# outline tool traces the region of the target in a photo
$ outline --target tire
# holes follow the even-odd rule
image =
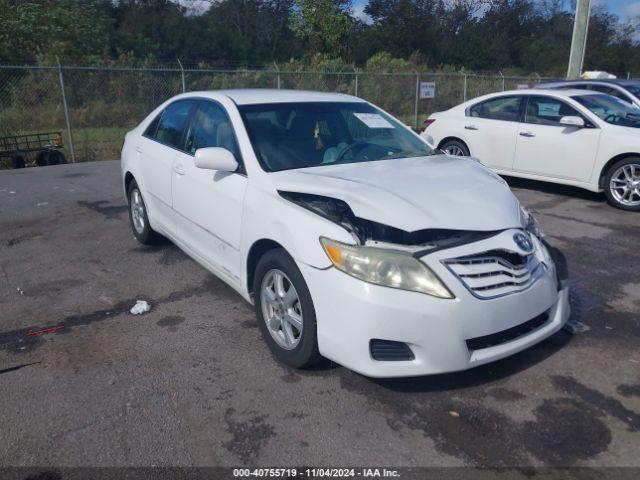
[[[48,164],[48,160],[50,152],[48,151],[41,151],[43,152],[39,152],[36,156],[36,162],[37,166],[45,166]]]
[[[16,156],[11,157],[11,168],[14,169],[20,169],[25,168],[25,161],[23,157],[19,155],[14,155]]]
[[[640,157],[629,157],[615,162],[607,171],[604,178],[603,188],[607,199],[610,205],[623,210],[632,211],[640,211]]]
[[[149,223],[147,209],[140,190],[134,179],[130,184],[128,190],[129,218],[132,230],[135,237],[141,244],[148,245],[156,245],[162,242],[163,237],[152,229]]]
[[[253,289],[254,293],[257,321],[263,337],[275,357],[280,361],[294,368],[309,368],[319,362],[321,358],[317,343],[317,325],[314,306],[310,293],[302,275],[296,264],[289,254],[284,249],[275,249],[266,253],[259,261],[256,267]],[[275,312],[274,303],[269,301],[270,295],[267,290],[276,294],[277,299],[281,301],[279,318],[284,320],[274,319],[274,315],[269,318],[265,317]],[[283,296],[277,296],[276,281],[274,277],[278,272],[284,276],[283,283],[283,288],[287,293]],[[292,323],[283,319],[296,317],[301,320],[301,331]],[[298,301],[288,302],[287,297],[291,292],[293,286]],[[288,343],[288,336],[294,340]],[[272,322],[268,323],[271,318]]]
[[[470,156],[470,152],[467,146],[462,141],[458,140],[448,140],[441,145],[440,150],[444,151],[450,155],[457,156]]]
[[[54,150],[49,152],[48,156],[46,161],[47,165],[54,165],[67,164],[66,159],[64,155],[60,152],[56,150]]]

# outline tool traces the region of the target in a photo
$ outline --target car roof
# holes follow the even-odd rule
[[[560,86],[573,83],[600,84],[612,84],[617,85],[622,87],[627,86],[633,86],[640,85],[640,81],[632,79],[577,79],[575,80],[559,80],[551,82],[547,82],[539,84],[538,86],[543,88],[547,87]]]
[[[493,93],[472,99],[467,104],[501,96],[526,95],[548,96],[562,98],[569,98],[578,95],[584,96],[585,95],[602,95],[601,92],[578,89],[565,89],[561,90],[541,89],[518,89],[516,90],[511,90]]]
[[[228,89],[226,90],[215,90],[195,92],[190,92],[184,95],[186,97],[194,97],[194,96],[215,98],[221,96],[225,96],[229,98],[239,105],[265,104],[272,103],[311,102],[366,102],[356,97],[344,94],[299,90],[275,89]]]

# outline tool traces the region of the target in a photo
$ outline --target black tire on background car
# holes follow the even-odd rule
[[[640,211],[640,157],[627,157],[616,162],[608,169],[604,177],[603,186],[606,197],[609,203],[614,207],[630,211]]]
[[[47,165],[53,165],[66,164],[66,159],[64,155],[60,152],[56,150],[51,150],[53,151],[50,151],[46,161]]]
[[[14,169],[18,169],[25,168],[25,162],[24,158],[20,155],[15,155],[11,157],[11,168]]]
[[[129,213],[129,217],[132,230],[135,237],[139,242],[145,245],[156,245],[162,242],[163,237],[152,229],[149,223],[147,211],[141,192],[135,180],[132,180],[128,188]]]
[[[37,166],[45,166],[48,164],[48,160],[50,152],[48,151],[41,151],[43,152],[39,152],[36,156],[36,162]]]
[[[442,145],[441,143],[440,149],[451,155],[458,156],[470,156],[470,152],[467,146],[462,141],[458,140],[451,139],[446,141]]]
[[[279,361],[296,368],[309,368],[321,359],[317,343],[317,328],[315,311],[311,295],[302,275],[292,257],[284,249],[275,249],[266,253],[259,261],[256,267],[253,289],[258,326],[266,343]]]

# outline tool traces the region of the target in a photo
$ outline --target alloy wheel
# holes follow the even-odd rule
[[[144,230],[145,226],[145,217],[144,206],[141,195],[137,188],[132,191],[130,205],[132,222],[135,229],[138,234],[142,234]]]
[[[612,195],[616,201],[623,205],[635,207],[640,205],[640,164],[635,164],[631,163],[622,166],[615,171],[611,177],[610,184],[610,190]]]
[[[460,146],[455,144],[447,145],[444,149],[444,151],[450,155],[455,156],[465,156],[465,152],[463,150]]]
[[[261,306],[263,319],[266,323],[267,328],[272,337],[281,348],[288,350],[292,350],[299,344],[303,329],[303,316],[299,296],[291,281],[284,272],[277,269],[272,269],[265,274],[261,286]]]

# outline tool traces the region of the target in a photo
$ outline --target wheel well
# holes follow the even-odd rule
[[[438,149],[441,149],[444,144],[449,141],[456,141],[461,143],[466,147],[467,151],[471,151],[470,150],[467,144],[461,139],[457,137],[450,136],[441,140],[439,144],[438,145]]]
[[[635,157],[640,157],[640,153],[632,152],[620,154],[610,159],[603,167],[600,173],[599,180],[598,184],[600,188],[604,188],[604,179],[609,169],[612,165],[618,161],[626,158]]]
[[[124,182],[125,188],[125,193],[127,193],[129,189],[129,186],[134,179],[133,175],[129,172],[127,172],[125,176]]]
[[[255,271],[260,258],[268,252],[275,249],[284,248],[278,243],[269,239],[262,239],[255,242],[250,249],[247,258],[247,287],[249,294],[253,294],[253,287]]]

